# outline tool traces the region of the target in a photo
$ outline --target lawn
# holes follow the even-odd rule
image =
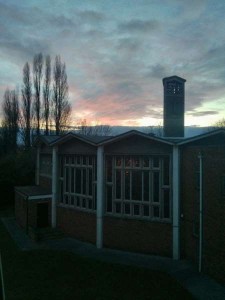
[[[100,300],[115,299],[128,300],[149,299],[180,299],[184,300],[193,299],[189,293],[179,285],[176,281],[166,274],[139,268],[101,262],[81,257],[74,254],[63,251],[37,250],[29,251],[20,251],[9,235],[1,221],[0,223],[0,246],[2,254],[3,266],[6,294],[6,300],[33,300],[37,299],[40,300],[51,299],[55,300],[80,299],[93,299]]]

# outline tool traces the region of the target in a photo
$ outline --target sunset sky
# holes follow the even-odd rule
[[[225,111],[225,0],[220,0],[88,0],[10,0],[4,1],[0,0],[0,102],[6,88],[16,88],[21,89],[23,67],[26,61],[32,62],[33,55],[41,51],[44,55],[50,54],[52,58],[59,53],[66,64],[69,84],[69,96],[73,109],[73,120],[74,124],[82,118],[93,124],[97,122],[102,124],[139,126],[157,125],[162,122],[163,87],[161,78],[176,75],[186,79],[186,114],[185,121],[186,125],[194,125],[207,126],[224,117]]]

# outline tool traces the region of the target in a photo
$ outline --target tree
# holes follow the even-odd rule
[[[32,86],[30,72],[30,66],[28,62],[26,62],[23,69],[23,84],[21,92],[22,92],[22,120],[21,124],[23,128],[24,136],[25,147],[28,148],[31,146],[31,126],[32,116],[31,112],[32,96]]]
[[[157,124],[159,125],[152,126],[148,126],[145,131],[146,134],[150,135],[154,135],[158,137],[163,137],[163,127],[161,123]]]
[[[67,80],[66,67],[65,63],[62,63],[59,55],[55,57],[55,60],[53,72],[53,99],[52,97],[53,103],[53,117],[55,125],[55,130],[57,135],[60,134],[67,125],[71,112],[71,106],[68,100],[68,85]]]
[[[220,129],[225,128],[225,118],[223,118],[219,120],[212,124],[211,126],[207,127],[206,127],[205,131],[208,132],[218,129]]]
[[[5,150],[5,152],[16,152],[17,148],[17,137],[19,129],[19,119],[20,119],[18,94],[15,90],[11,90],[11,91],[7,89],[4,94],[4,98],[2,108],[3,112],[2,131],[2,135],[3,143]]]
[[[43,115],[45,123],[45,134],[48,135],[49,135],[50,111],[50,93],[51,75],[51,59],[49,55],[47,55],[45,61],[45,76],[43,90],[43,106],[44,106],[43,110]]]
[[[83,135],[100,136],[107,136],[111,134],[112,128],[108,125],[96,125],[94,126],[88,125],[86,119],[82,120],[78,126],[78,132]]]
[[[43,57],[42,53],[41,53],[34,55],[33,64],[33,74],[34,94],[34,116],[36,123],[37,121],[36,128],[36,134],[39,135],[40,135],[40,120],[41,100],[41,87],[42,73],[43,61]]]

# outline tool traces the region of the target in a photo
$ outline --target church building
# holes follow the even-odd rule
[[[38,136],[35,142],[37,156],[36,161],[36,186],[15,187],[15,211],[17,222],[29,233],[39,228],[47,227],[58,228],[68,236],[95,244],[98,249],[105,247],[170,257],[176,260],[185,259],[193,261],[200,270],[224,281],[225,259],[224,253],[225,242],[225,131],[221,129],[189,138],[184,138],[185,92],[185,79],[175,76],[163,78],[164,98],[164,137],[145,134],[134,130],[115,136],[87,136],[71,133],[59,136]]]

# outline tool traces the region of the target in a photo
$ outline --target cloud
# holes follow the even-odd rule
[[[145,74],[145,77],[148,78],[152,78],[152,77],[161,79],[166,76],[166,75],[168,72],[166,68],[167,67],[160,64],[155,64],[155,65],[148,67],[148,69]]]
[[[201,117],[213,115],[217,115],[220,113],[217,111],[189,111],[185,114],[197,117]]]
[[[85,10],[77,13],[77,14],[81,19],[83,22],[88,23],[94,24],[99,23],[104,21],[106,17],[105,16],[103,13],[97,11],[91,10]]]
[[[154,31],[158,29],[159,29],[159,22],[155,20],[148,20],[134,19],[129,21],[120,23],[118,26],[118,30],[123,32],[134,33],[149,33],[150,31]]]

